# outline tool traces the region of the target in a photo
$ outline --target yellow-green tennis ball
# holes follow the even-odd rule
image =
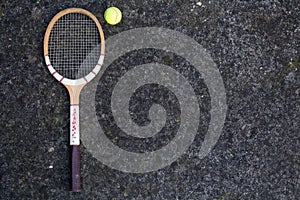
[[[112,25],[116,25],[117,24],[121,21],[122,17],[122,14],[120,10],[116,7],[110,7],[107,9],[106,10],[104,14],[104,17],[108,24]]]

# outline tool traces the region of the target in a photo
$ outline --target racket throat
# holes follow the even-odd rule
[[[69,92],[70,98],[70,145],[80,145],[79,123],[79,103],[80,93],[84,85],[81,85],[77,86],[66,86]]]

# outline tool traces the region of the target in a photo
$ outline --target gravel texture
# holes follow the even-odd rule
[[[300,110],[300,4],[299,0],[282,1],[278,0],[255,1],[223,0],[202,0],[202,6],[195,5],[198,1],[161,0],[141,1],[134,0],[124,1],[79,1],[5,0],[0,3],[0,17],[1,103],[0,178],[0,199],[247,199],[262,199],[295,200],[300,198],[299,116]],[[219,69],[225,85],[228,109],[225,123],[221,137],[209,155],[202,159],[197,156],[209,120],[208,109],[203,114],[199,133],[190,147],[177,161],[162,169],[153,172],[136,174],[123,172],[109,168],[93,157],[86,148],[82,146],[81,163],[83,190],[80,194],[69,193],[69,149],[68,145],[69,117],[69,101],[66,89],[53,78],[46,69],[43,57],[43,36],[48,23],[57,12],[67,7],[79,7],[87,9],[96,15],[103,26],[106,38],[130,29],[141,27],[164,27],[184,33],[198,42],[208,51]],[[115,83],[115,77],[119,77],[133,65],[155,61],[175,67],[179,65],[184,67],[183,72],[195,89],[197,96],[209,95],[199,73],[181,58],[170,53],[152,49],[146,49],[127,54],[115,61],[100,83],[98,101],[103,103],[97,109],[103,129],[109,132],[108,137],[117,145],[128,151],[140,152],[156,150],[172,140],[178,128],[177,116],[181,113],[176,96],[164,87],[157,85],[146,85],[135,92],[130,102],[130,111],[135,122],[140,125],[148,124],[147,112],[153,102],[161,104],[167,111],[167,124],[163,132],[148,140],[140,140],[119,132],[111,115],[109,103],[111,88]],[[103,16],[106,7],[115,5],[123,12],[123,21],[118,26],[111,26],[105,23]],[[207,97],[202,106],[207,109],[211,106]]]

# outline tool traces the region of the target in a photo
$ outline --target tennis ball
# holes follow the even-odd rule
[[[106,10],[104,14],[104,17],[108,24],[112,25],[116,25],[117,24],[121,21],[122,17],[122,14],[120,10],[116,7],[110,7],[107,9]]]

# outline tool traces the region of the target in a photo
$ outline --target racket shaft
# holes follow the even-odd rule
[[[79,104],[71,104],[70,107],[70,145],[80,145],[80,141],[79,126]]]
[[[81,190],[80,185],[80,152],[79,123],[79,104],[71,104],[70,107],[70,135],[71,155],[71,166],[72,164],[71,171],[71,191],[75,192],[79,192]]]

